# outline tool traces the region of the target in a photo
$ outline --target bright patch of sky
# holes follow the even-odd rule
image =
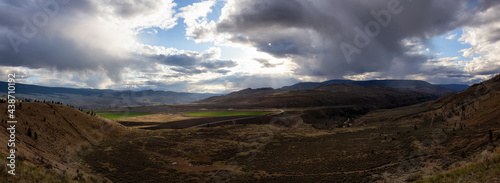
[[[220,47],[222,52],[221,59],[234,59],[242,57],[242,49],[240,48],[226,46],[220,45],[216,45],[211,42],[202,42],[196,43],[192,40],[189,40],[186,36],[186,28],[187,26],[184,22],[182,17],[179,17],[175,26],[171,29],[165,30],[158,28],[150,28],[142,30],[138,35],[138,40],[142,43],[153,46],[161,46],[167,48],[175,48],[181,50],[186,50],[199,52],[203,52],[208,49],[212,47]],[[221,10],[225,4],[224,1],[216,1],[215,5],[211,7],[212,11],[207,14],[207,21],[218,21],[221,14]],[[194,3],[203,2],[203,0],[197,0],[195,1],[182,1],[176,2],[177,4],[176,9],[175,7],[176,12],[180,12],[180,8],[190,5]]]
[[[459,30],[455,30],[448,34],[446,34],[440,37],[435,37],[430,40],[432,45],[430,47],[430,51],[434,54],[438,54],[440,58],[441,57],[457,57],[457,56],[462,60],[470,60],[470,58],[466,58],[462,56],[462,52],[459,51],[465,49],[472,47],[469,44],[460,42],[458,39],[462,36],[462,31],[460,28]]]

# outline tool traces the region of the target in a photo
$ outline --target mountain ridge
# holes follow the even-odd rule
[[[129,90],[93,89],[84,88],[80,89],[76,88],[52,87],[33,85],[28,84],[16,83],[16,97],[21,98],[25,98],[42,101],[55,101],[74,106],[89,109],[102,109],[117,106],[128,106],[147,105],[164,104],[187,103],[213,96],[216,94],[179,92],[167,91],[157,91],[151,90],[133,91]],[[7,88],[7,82],[0,82],[0,87]],[[5,97],[5,93],[0,93],[0,97]]]
[[[233,92],[226,95],[219,96],[215,96],[197,101],[196,103],[213,103],[218,101],[227,100],[234,100],[238,99],[243,100],[248,97],[261,97],[274,94],[280,93],[297,91],[304,90],[313,90],[319,87],[330,85],[340,85],[373,86],[377,86],[398,89],[406,90],[423,93],[431,95],[436,99],[450,93],[456,92],[450,89],[439,86],[433,85],[427,82],[418,80],[374,80],[364,81],[342,80],[330,80],[323,82],[304,82],[282,87],[277,89],[269,88],[259,88],[255,89],[249,88],[242,90]]]

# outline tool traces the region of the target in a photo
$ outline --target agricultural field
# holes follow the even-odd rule
[[[273,112],[252,112],[234,111],[204,111],[200,112],[189,112],[183,113],[188,116],[207,117],[216,117],[235,116],[257,116],[264,115],[272,113]]]
[[[116,119],[130,117],[142,116],[151,114],[152,113],[148,113],[132,112],[117,112],[113,113],[96,113],[96,115],[104,118],[111,119]]]

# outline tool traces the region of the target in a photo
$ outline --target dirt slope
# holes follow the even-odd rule
[[[495,77],[482,83],[472,85],[469,89],[453,94],[451,94],[441,98],[434,103],[440,107],[438,111],[436,111],[436,115],[440,115],[444,118],[450,118],[456,121],[466,123],[473,125],[500,126],[500,74]]]
[[[90,152],[93,147],[101,143],[101,141],[120,135],[127,131],[124,127],[114,122],[86,114],[71,107],[49,103],[32,103],[24,102],[21,104],[17,104],[15,113],[17,122],[15,126],[16,143],[15,148],[18,161],[22,159],[31,164],[52,168],[59,172],[63,171],[73,174],[77,171],[85,171],[85,168],[80,159],[81,155]],[[5,130],[0,130],[0,151],[4,154],[8,154],[7,141],[10,134],[6,129],[10,124],[7,123],[7,117],[2,115],[1,127]],[[7,103],[0,103],[0,111],[7,111]]]

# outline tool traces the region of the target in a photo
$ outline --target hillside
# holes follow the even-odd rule
[[[500,74],[493,78],[484,82],[473,85],[466,90],[444,96],[436,101],[397,109],[374,111],[356,120],[356,125],[365,127],[380,124],[397,124],[401,126],[414,126],[415,130],[429,129],[430,137],[416,136],[412,143],[417,149],[411,154],[415,158],[404,175],[399,172],[388,172],[395,177],[406,177],[411,180],[423,179],[419,182],[494,182],[499,180],[494,177],[500,177],[500,170],[498,164],[498,157],[500,138],[500,95]]]
[[[276,93],[272,92],[277,90],[265,89],[266,90],[259,89],[248,89],[232,93],[225,96],[217,97],[212,97],[198,102],[203,103],[228,104],[237,104],[258,107],[270,107],[274,108],[293,107],[335,106],[348,105],[354,105],[364,107],[371,109],[396,107],[418,103],[435,99],[435,95],[407,90],[375,86],[366,86],[342,84],[335,85],[325,85],[309,90],[298,90]]]
[[[442,181],[449,182],[495,182],[500,174],[498,163],[498,152],[500,128],[497,120],[500,115],[498,77],[482,83],[461,92],[447,95],[441,99],[398,108],[376,110],[364,114],[362,109],[351,105],[364,105],[387,106],[405,103],[427,95],[418,92],[377,86],[341,85],[325,85],[309,90],[299,90],[251,97],[247,100],[237,99],[225,101],[226,108],[221,107],[216,110],[225,110],[234,103],[245,103],[250,107],[257,103],[264,105],[273,105],[286,103],[287,99],[309,105],[344,104],[351,106],[343,106],[283,108],[283,112],[261,118],[260,123],[240,124],[229,124],[224,126],[180,129],[158,129],[154,130],[134,129],[131,133],[115,140],[103,143],[84,159],[95,171],[117,182],[276,182],[411,182],[415,181],[430,182]],[[208,105],[191,104],[189,111],[204,107],[203,111],[210,110],[213,106]],[[272,89],[264,89],[257,92],[246,90],[240,93],[250,96],[254,93],[266,93]],[[462,115],[470,116],[466,119],[460,119]],[[488,137],[491,129],[492,138]]]
[[[454,84],[440,84],[436,86],[439,86],[450,89],[456,92],[462,91],[467,89],[471,86],[468,85]]]
[[[441,86],[437,85],[433,85],[429,83],[424,81],[414,80],[372,80],[364,81],[342,80],[331,80],[319,83],[315,82],[310,82],[300,83],[293,85],[283,87],[277,90],[282,91],[289,91],[300,90],[313,89],[317,87],[325,85],[338,84],[348,84],[364,86],[378,86],[409,90],[421,92],[425,92],[431,94],[433,94],[439,97],[443,96],[449,93],[456,92],[447,86],[455,87],[455,89],[459,89],[457,88],[464,85],[443,85]]]
[[[127,131],[124,127],[113,122],[100,118],[86,114],[73,108],[67,106],[48,103],[37,103],[24,102],[16,105],[16,119],[18,122],[15,126],[16,130],[15,135],[16,138],[15,145],[17,160],[19,164],[23,163],[49,170],[53,170],[61,175],[66,174],[71,177],[76,175],[77,170],[81,173],[88,173],[91,171],[82,164],[80,156],[90,152],[94,146],[98,145],[103,141],[120,135]],[[0,130],[0,136],[9,137],[10,133],[5,129],[12,125],[7,123],[7,119],[3,117],[1,125],[4,130]],[[0,138],[0,154],[8,155],[7,142],[8,138]],[[11,180],[12,176],[6,175],[6,171],[2,171],[1,177],[6,178],[3,180]],[[0,111],[7,111],[7,103],[0,103]],[[16,176],[22,178],[23,174]]]
[[[198,101],[195,103],[227,103],[229,102],[244,103],[249,100],[248,98],[268,96],[272,94],[285,93],[291,94],[295,91],[306,90],[313,90],[316,88],[327,85],[346,85],[369,86],[376,86],[411,91],[421,93],[432,97],[436,99],[450,93],[456,92],[454,90],[439,86],[433,85],[424,81],[410,80],[379,80],[363,81],[341,80],[330,80],[323,82],[305,82],[283,87],[278,89],[266,88],[251,89],[250,88],[235,92],[222,96],[215,96]]]
[[[487,182],[500,175],[497,164],[500,135],[500,75],[490,80],[472,86],[467,90],[451,94],[434,101],[429,101],[434,95],[407,90],[375,86],[365,86],[346,84],[323,85],[313,89],[271,93],[275,89],[244,90],[237,94],[250,96],[246,100],[234,99],[218,102],[229,102],[218,110],[227,110],[227,105],[238,103],[248,107],[287,105],[282,112],[256,119],[259,123],[231,124],[225,126],[178,129],[150,129],[126,128],[114,122],[86,114],[67,106],[48,103],[23,103],[17,106],[17,148],[19,160],[19,176],[13,177],[3,172],[0,177],[11,182],[37,182],[70,181],[74,177],[81,182],[77,175],[82,174],[86,182],[101,182],[108,179],[114,182],[308,182],[316,181],[363,182],[409,182],[417,180],[428,182],[440,180],[475,182]],[[213,106],[205,104],[185,104],[187,105],[147,106],[148,111],[156,107],[158,113],[175,113],[180,115],[187,111],[210,110]],[[6,159],[7,146],[0,146],[0,157]],[[6,111],[6,103],[0,103],[0,110]],[[142,119],[153,118],[161,115],[146,115]],[[0,143],[7,144],[7,138],[1,138]],[[2,119],[2,128],[7,128],[7,123]],[[8,132],[4,130],[0,134],[6,137]],[[419,104],[397,108],[393,107],[412,104]],[[159,119],[149,119],[158,124]],[[137,122],[141,123],[141,118],[137,116]],[[393,108],[389,109],[373,110],[378,108]],[[171,114],[162,115],[171,118]]]
[[[500,126],[499,115],[500,117],[500,75],[484,82],[472,85],[469,89],[453,94],[451,94],[441,98],[435,102],[440,108],[437,113],[445,117],[454,116],[456,121],[468,122],[474,125],[487,125]]]
[[[433,122],[441,123],[441,127],[450,133],[449,142],[443,144],[443,149],[449,149],[449,153],[465,155],[467,157],[465,161],[460,162],[456,161],[456,165],[448,170],[436,175],[426,177],[422,182],[489,182],[498,182],[500,175],[500,166],[498,166],[499,159],[500,145],[500,74],[491,79],[474,85],[473,85],[466,90],[443,97],[433,103],[437,109],[429,112],[428,114]]]
[[[164,104],[187,103],[213,96],[213,94],[185,93],[166,91],[155,91],[151,90],[135,91],[122,91],[110,90],[88,89],[65,88],[61,87],[49,87],[16,83],[16,96],[42,101],[55,101],[70,105],[87,109],[101,109],[119,106],[130,106],[147,105]],[[7,82],[0,82],[0,87],[7,88]],[[5,97],[5,94],[1,92],[0,97]]]

